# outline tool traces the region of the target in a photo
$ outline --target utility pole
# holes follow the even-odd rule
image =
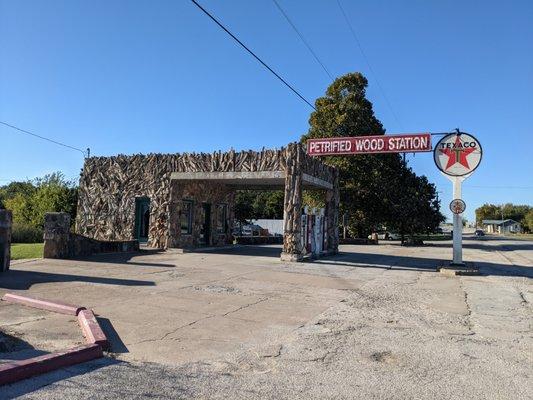
[[[500,234],[504,235],[504,214],[503,207],[504,207],[502,203],[501,208],[501,220],[502,218],[501,230]]]

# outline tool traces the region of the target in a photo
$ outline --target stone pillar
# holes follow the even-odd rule
[[[57,212],[45,213],[44,232],[44,251],[43,258],[68,258],[69,254],[70,224],[71,219],[69,213]]]
[[[0,212],[0,273],[5,272],[9,270],[10,262],[10,250],[11,240],[12,218],[12,214],[10,210],[1,209]]]
[[[287,148],[287,161],[285,183],[284,214],[284,221],[283,223],[284,229],[283,250],[281,254],[281,260],[292,262],[301,261],[303,257],[303,251],[301,241],[301,220],[302,198],[302,171],[303,151],[300,145],[296,143],[291,143]]]
[[[338,226],[339,224],[339,204],[340,200],[339,187],[339,174],[338,170],[335,170],[334,175],[333,189],[326,192],[326,210],[327,232],[327,250],[328,254],[338,254],[339,236]]]

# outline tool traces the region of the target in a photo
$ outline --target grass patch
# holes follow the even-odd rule
[[[420,239],[426,241],[436,241],[451,240],[451,238],[452,238],[450,234],[431,234],[429,235],[414,235],[413,238],[418,239]]]
[[[14,260],[36,258],[43,258],[44,243],[16,243],[11,245],[11,259]]]
[[[533,240],[533,233],[530,233],[526,234],[515,234],[507,235],[503,236],[507,239],[524,240]]]

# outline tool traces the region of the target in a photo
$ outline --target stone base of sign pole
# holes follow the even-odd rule
[[[460,265],[451,263],[448,265],[440,266],[436,269],[441,273],[448,276],[464,276],[479,275],[480,273],[479,268],[473,263],[465,263]]]
[[[11,240],[12,218],[12,213],[8,210],[2,209],[0,212],[0,273],[9,270],[10,262],[10,250]]]

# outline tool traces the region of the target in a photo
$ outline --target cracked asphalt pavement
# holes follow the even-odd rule
[[[41,260],[17,264],[0,282],[0,295],[9,290],[93,307],[112,342],[112,352],[102,359],[65,369],[0,388],[0,399],[20,398],[29,399],[191,399],[309,399],[533,399],[533,367],[532,308],[533,242],[486,237],[482,239],[464,238],[464,258],[481,266],[481,276],[448,277],[436,272],[436,267],[451,257],[451,242],[433,242],[421,247],[404,248],[393,242],[372,246],[342,246],[339,256],[307,263],[284,264],[279,261],[279,246],[243,247],[211,253],[155,253],[98,256],[82,260]],[[0,361],[63,348],[82,339],[73,319],[15,305],[0,304],[0,330],[19,343],[0,355]]]

